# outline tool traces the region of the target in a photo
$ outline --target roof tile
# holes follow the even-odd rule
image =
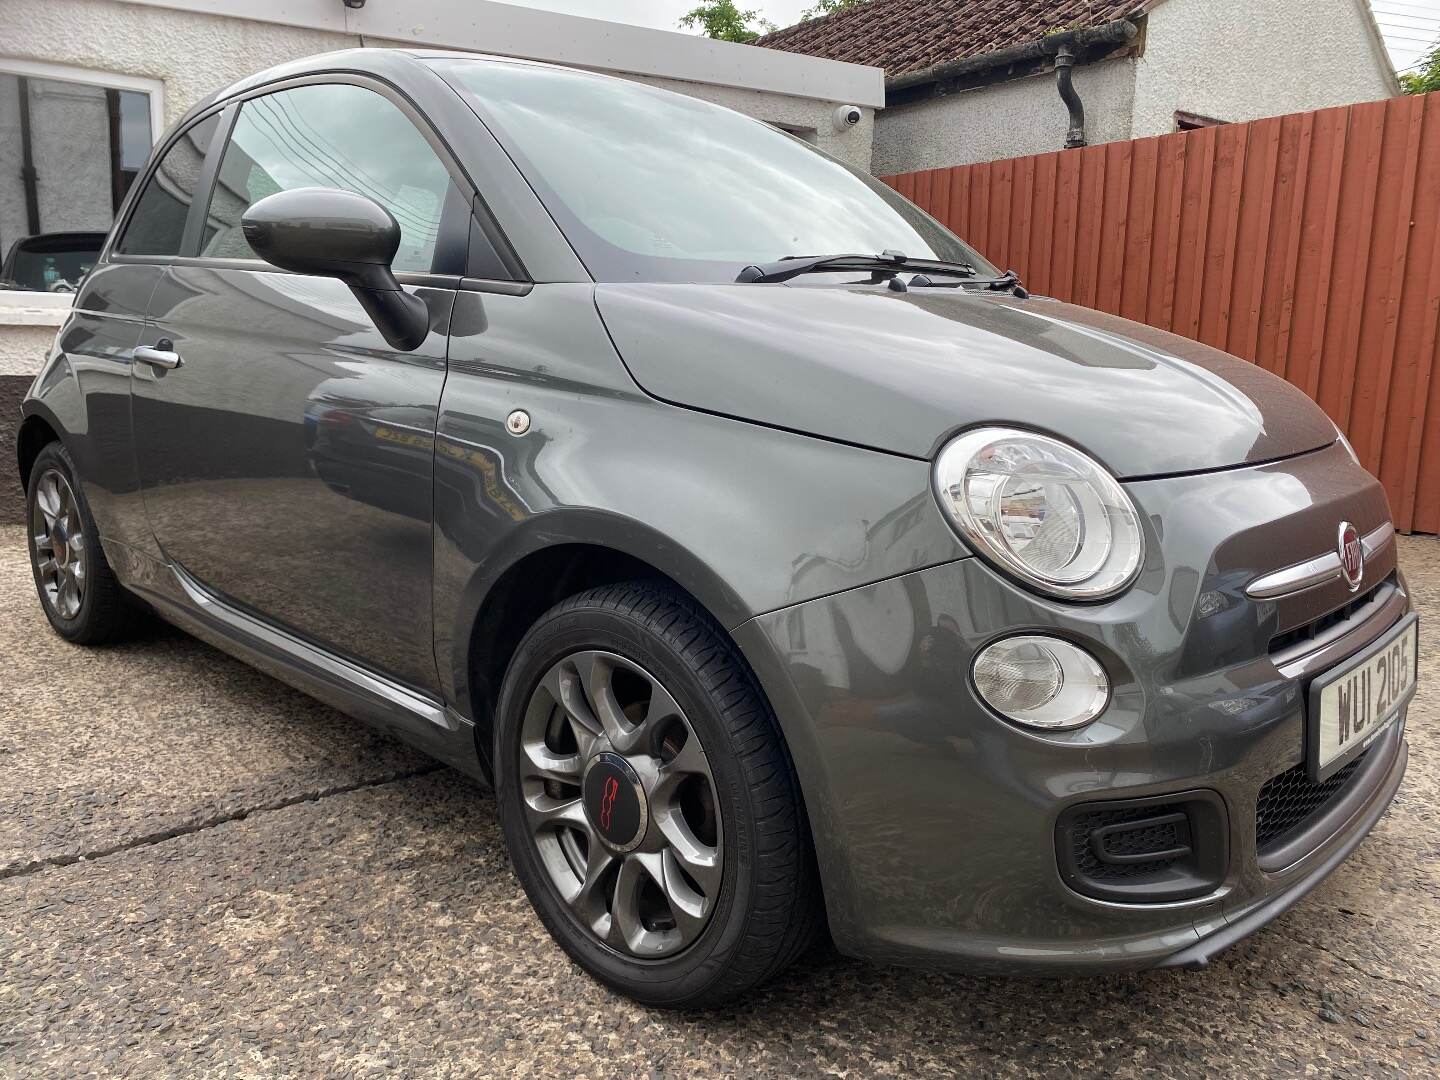
[[[766,35],[756,43],[764,47],[885,68],[889,77],[1035,40],[1055,31],[1092,27],[1124,17],[1145,7],[1143,0],[872,0]]]

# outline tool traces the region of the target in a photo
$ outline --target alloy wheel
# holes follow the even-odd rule
[[[54,612],[66,620],[75,619],[80,612],[86,585],[86,558],[84,528],[75,494],[67,477],[59,469],[49,468],[37,479],[30,519],[37,571],[45,599]]]
[[[668,958],[698,939],[716,906],[722,882],[721,826],[712,771],[698,736],[673,696],[641,666],[611,651],[587,650],[572,653],[552,666],[534,690],[523,721],[520,745],[520,785],[529,834],[554,887],[577,920],[596,938],[622,954],[645,959]]]

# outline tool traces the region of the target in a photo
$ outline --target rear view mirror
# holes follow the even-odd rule
[[[279,192],[257,201],[242,215],[242,232],[256,254],[276,267],[298,273],[336,278],[349,287],[379,331],[394,348],[409,352],[421,345],[429,331],[429,311],[422,299],[404,291],[390,268],[401,239],[401,228],[389,211],[368,197],[340,189],[302,188]]]

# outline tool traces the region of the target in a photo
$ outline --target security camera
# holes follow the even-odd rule
[[[835,129],[841,132],[860,123],[864,115],[860,108],[852,105],[844,105],[836,109],[833,119]]]

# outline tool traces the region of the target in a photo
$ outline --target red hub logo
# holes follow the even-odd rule
[[[615,797],[619,791],[619,782],[613,777],[607,777],[605,780],[599,814],[599,824],[602,830],[607,832],[611,829]]]
[[[1360,536],[1355,526],[1348,522],[1342,522],[1339,530],[1338,549],[1342,572],[1351,591],[1357,590],[1364,575],[1364,551]]]
[[[586,815],[598,835],[612,848],[622,852],[632,850],[642,842],[648,825],[648,807],[640,778],[624,758],[610,751],[602,751],[594,756],[587,765],[582,781],[582,797]]]

